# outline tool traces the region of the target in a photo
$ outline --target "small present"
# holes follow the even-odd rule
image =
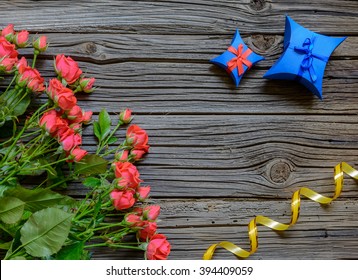
[[[325,68],[331,54],[347,37],[332,37],[319,34],[311,31],[305,28],[294,21],[288,16],[286,16],[286,20],[284,38],[284,52],[274,65],[265,73],[264,78],[273,79],[295,80],[302,84],[318,97],[322,100],[322,84]]]
[[[224,69],[232,78],[236,86],[238,86],[245,72],[249,70],[253,65],[265,58],[255,53],[250,49],[246,45],[243,41],[240,35],[238,30],[236,30],[234,37],[229,48],[222,54],[209,61],[210,62]]]

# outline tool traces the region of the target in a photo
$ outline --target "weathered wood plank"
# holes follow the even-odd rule
[[[61,5],[58,1],[43,1],[36,5],[28,1],[3,1],[0,16],[2,25],[12,22],[19,27],[41,32],[48,31],[61,31],[81,33],[92,32],[111,32],[173,34],[213,34],[232,33],[233,29],[240,28],[242,33],[282,33],[284,29],[284,15],[287,14],[306,26],[319,32],[339,34],[358,34],[358,20],[357,16],[358,6],[357,1],[333,1],[317,0],[300,2],[282,1],[251,1],[247,0],[238,2],[233,0],[224,2],[212,0],[208,1],[203,0],[199,1],[110,1],[88,1],[84,3],[75,1]]]
[[[211,58],[223,52],[230,44],[233,34],[227,35],[185,35],[127,34],[118,33],[100,34],[81,34],[81,35],[69,33],[48,33],[47,36],[51,46],[44,55],[50,58],[59,53],[63,53],[86,61],[98,63],[107,63],[133,61],[154,62],[159,60],[164,62],[166,60],[172,61],[177,60],[184,62],[192,61],[195,62],[206,62]],[[282,54],[283,48],[283,35],[266,35],[252,34],[241,36],[246,44],[254,51],[265,57],[266,61],[271,65],[275,59]],[[331,59],[338,59],[344,57],[345,60],[357,57],[358,37],[354,36],[349,36],[332,54]],[[26,53],[31,53],[32,49],[29,49]],[[260,62],[259,66],[265,62]]]
[[[306,185],[330,196],[334,190],[333,167],[341,161],[346,161],[357,168],[358,164],[357,159],[358,153],[356,136],[358,128],[355,118],[344,116],[239,116],[149,116],[135,116],[134,122],[147,130],[150,138],[151,150],[147,157],[139,166],[140,173],[145,182],[153,187],[153,196],[160,197],[273,197],[289,198],[298,187]],[[357,187],[354,180],[346,178],[344,192],[344,197],[358,197]],[[91,135],[93,129],[89,128],[84,131],[84,147],[90,151],[94,151],[94,139]],[[77,195],[84,190],[77,186],[72,191]],[[119,135],[124,139],[124,129]]]
[[[282,222],[289,222],[290,205],[289,201],[275,200],[255,201],[210,199],[212,200],[154,200],[153,203],[158,203],[162,208],[159,225],[159,231],[167,235],[173,246],[171,259],[200,259],[208,246],[219,241],[228,240],[246,249],[250,248],[247,236],[247,225],[251,219],[257,215],[266,215]],[[311,201],[302,200],[300,217],[298,223],[289,230],[281,233],[276,232],[259,225],[259,250],[250,259],[326,259],[357,258],[358,221],[356,213],[358,205],[356,201],[336,201],[326,207],[322,207]],[[100,259],[105,258],[132,258],[141,257],[141,255],[131,254],[121,252],[98,250],[93,257]],[[232,255],[224,250],[218,250],[217,259],[236,259]]]
[[[294,2],[286,0],[274,1],[199,0],[133,1],[73,1],[70,6],[62,1],[40,1],[42,2],[21,1],[3,1],[0,13],[0,27],[12,22],[17,28],[48,35],[52,48],[38,61],[45,77],[53,76],[51,57],[60,52],[76,58],[85,72],[97,78],[98,90],[89,96],[78,95],[81,106],[98,113],[103,106],[114,114],[129,106],[136,114],[135,122],[147,130],[150,136],[151,152],[138,166],[142,179],[152,186],[152,203],[159,203],[162,208],[158,230],[167,235],[173,246],[172,259],[199,259],[210,244],[225,239],[248,248],[246,224],[257,214],[267,215],[284,222],[289,220],[291,194],[304,185],[326,195],[333,194],[333,166],[344,159],[357,168],[357,89],[358,1],[305,0]],[[286,233],[278,234],[262,226],[259,230],[260,249],[251,259],[325,259],[358,258],[357,183],[347,177],[341,197],[327,208],[303,199],[299,223]],[[334,53],[326,69],[323,89],[324,101],[320,101],[295,83],[283,81],[265,81],[261,77],[281,54],[285,14],[314,31],[337,36],[351,35]],[[246,75],[239,88],[235,89],[226,73],[209,64],[208,60],[226,49],[237,27],[250,47],[267,58]],[[137,252],[117,252],[107,249],[95,251],[94,259],[142,258]],[[94,140],[89,129],[84,132],[84,147],[93,152]],[[77,184],[72,184],[67,193],[82,198],[86,190]],[[216,259],[234,259],[231,254],[220,249]]]
[[[339,60],[329,62],[323,84],[323,101],[312,95],[307,89],[295,82],[266,80],[262,78],[266,70],[262,70],[258,67],[248,72],[238,88],[235,88],[229,76],[223,71],[208,62],[204,63],[172,62],[135,62],[113,63],[101,65],[84,62],[80,63],[81,67],[87,75],[96,77],[98,89],[92,94],[78,97],[84,107],[96,111],[103,107],[112,112],[118,112],[118,108],[130,107],[136,112],[140,113],[183,114],[302,114],[357,114],[356,100],[358,96],[356,92],[356,83],[358,75],[358,60]],[[39,67],[46,78],[55,76],[51,60],[40,61]]]

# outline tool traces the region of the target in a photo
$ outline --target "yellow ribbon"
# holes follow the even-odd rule
[[[257,216],[251,220],[248,226],[248,234],[250,241],[250,251],[245,250],[230,242],[226,241],[211,245],[203,255],[203,260],[211,260],[217,247],[221,247],[229,251],[240,258],[246,258],[255,253],[258,247],[258,241],[257,224],[263,225],[277,231],[284,231],[297,222],[299,216],[301,195],[306,197],[321,204],[328,204],[340,196],[343,186],[343,178],[345,173],[354,179],[358,181],[358,171],[345,162],[342,162],[334,167],[335,192],[332,198],[326,197],[306,187],[302,187],[293,194],[291,204],[291,210],[292,212],[290,224],[284,224],[264,216]]]

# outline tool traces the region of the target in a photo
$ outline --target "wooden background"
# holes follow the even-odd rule
[[[0,27],[13,22],[17,29],[27,29],[31,32],[47,35],[51,45],[47,53],[40,58],[40,68],[45,76],[52,76],[52,58],[60,52],[74,57],[87,75],[96,77],[98,90],[87,97],[81,97],[80,105],[97,113],[104,107],[114,114],[127,107],[135,112],[135,123],[146,129],[150,137],[151,152],[139,166],[139,170],[146,183],[152,186],[152,202],[162,206],[158,231],[167,235],[172,245],[171,259],[200,259],[208,246],[215,242],[228,240],[248,249],[247,224],[256,215],[266,215],[283,222],[289,222],[291,194],[301,186],[307,186],[326,195],[333,195],[333,166],[344,160],[358,169],[358,0],[164,0],[160,1],[1,1]],[[330,206],[325,207],[303,199],[299,223],[284,233],[277,233],[259,226],[259,250],[250,259],[358,259],[358,190],[356,182],[347,177],[342,196]],[[296,82],[263,80],[262,76],[282,53],[285,14],[313,31],[333,36],[349,36],[333,54],[327,66],[323,84],[323,101],[319,100]],[[237,27],[250,49],[267,58],[247,73],[237,90],[225,72],[207,62],[227,49]],[[94,259],[130,259],[143,257],[132,252],[118,252],[106,249],[95,251]],[[86,148],[93,151],[95,141],[88,129],[84,138]],[[215,259],[236,259],[224,250],[218,250]],[[80,197],[84,191],[79,185],[68,190],[70,194]]]

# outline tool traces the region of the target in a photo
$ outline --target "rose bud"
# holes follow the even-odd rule
[[[11,73],[14,69],[14,65],[16,64],[17,60],[18,59],[10,58],[4,57],[6,58],[0,59],[0,72]]]
[[[143,209],[143,215],[144,219],[152,221],[155,221],[159,215],[160,213],[160,206],[156,205],[150,205],[152,206],[148,206]]]
[[[148,198],[150,191],[150,186],[145,186],[147,187],[138,187],[137,192],[138,199],[139,201],[143,201]]]
[[[17,47],[21,48],[26,47],[29,36],[29,32],[25,30],[24,30],[17,33],[16,34],[14,38],[14,42]]]
[[[88,152],[87,151],[82,149],[78,147],[75,147],[71,152],[70,154],[73,158],[74,161],[77,162],[81,161],[84,156],[87,155]]]
[[[135,150],[131,150],[130,155],[131,155],[133,160],[137,161],[141,159],[146,153],[146,151],[145,150],[141,150],[133,149]]]
[[[40,74],[37,69],[34,69],[28,66],[20,65],[18,69],[19,73],[19,75],[16,82],[21,87],[27,86],[25,87],[27,87],[34,92],[41,92],[45,90],[44,83],[44,79]]]
[[[7,41],[11,42],[13,41],[13,37],[15,33],[14,29],[14,25],[13,24],[9,24],[8,26],[4,28],[1,32],[1,36],[3,36]]]
[[[124,162],[128,161],[128,159],[129,151],[127,150],[123,150],[120,152],[115,154],[115,160],[118,162]]]
[[[151,260],[166,260],[169,254],[170,254],[171,246],[169,242],[167,240],[165,235],[161,234],[155,234],[150,240],[147,246],[146,253],[146,259]]]
[[[152,238],[156,233],[157,229],[157,223],[153,222],[148,222],[146,226],[138,231],[138,236],[140,240],[145,241]]]
[[[76,147],[82,144],[82,138],[80,134],[76,133],[75,132],[73,129],[68,129],[66,132],[61,135],[59,135],[60,139],[59,142],[60,142],[62,146],[64,151],[70,151]]]
[[[144,227],[144,226],[147,222],[142,220],[141,217],[134,213],[129,213],[125,215],[124,220],[126,224],[127,225],[131,228],[140,228]]]
[[[75,105],[67,112],[67,118],[72,122],[77,122],[77,123],[81,122],[83,118],[83,114],[81,106]]]
[[[19,71],[20,66],[21,67],[27,67],[28,65],[28,63],[25,57],[21,57],[21,59],[17,62],[16,67]]]
[[[91,120],[93,113],[92,111],[86,111],[88,112],[84,112],[83,115],[82,122],[85,124],[89,124]]]
[[[12,44],[5,39],[4,37],[0,37],[0,71],[9,72],[11,72],[13,69],[18,60],[18,53],[14,44]]]
[[[40,36],[40,37],[36,39],[33,43],[33,45],[34,49],[38,51],[38,53],[40,53],[46,51],[48,46],[47,41],[47,37],[45,36]]]
[[[125,109],[125,110],[121,112],[119,116],[119,120],[124,124],[127,124],[131,122],[132,118],[131,116],[132,112],[130,109]]]
[[[94,86],[95,78],[82,78],[79,83],[80,87],[81,90],[86,93],[90,93],[94,91],[93,84]]]

